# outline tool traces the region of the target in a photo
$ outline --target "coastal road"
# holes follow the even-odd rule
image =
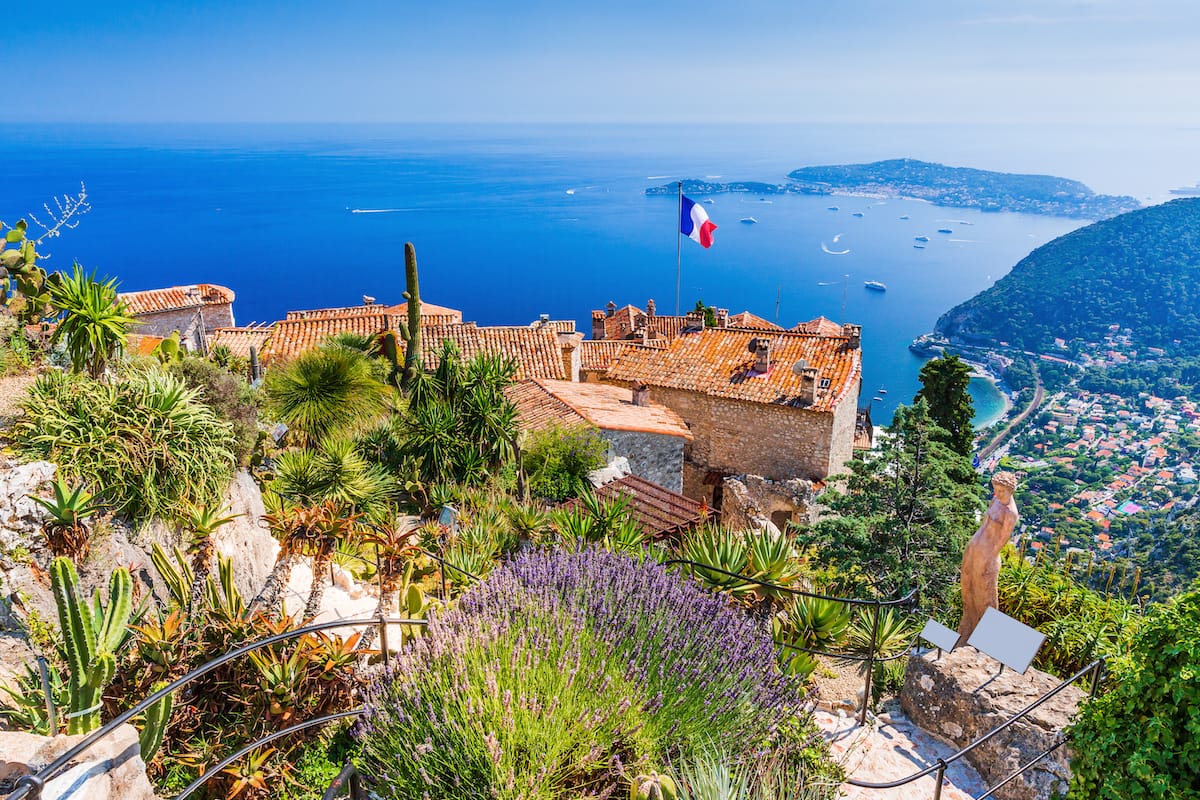
[[[1041,405],[1044,399],[1044,386],[1036,363],[1031,363],[1036,380],[1035,393],[1031,403],[1016,416],[997,436],[980,451],[978,455],[981,462],[985,460],[1012,435],[1017,428]]]

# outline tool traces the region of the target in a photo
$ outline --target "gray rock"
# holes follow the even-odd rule
[[[962,748],[1005,721],[1059,684],[1059,679],[1032,668],[1022,676],[1006,668],[998,678],[999,663],[967,645],[939,658],[932,652],[910,659],[900,700],[904,713],[921,728]],[[1062,692],[967,755],[967,760],[992,787],[1053,745],[1059,733],[1069,722],[1086,694],[1072,686]],[[1046,800],[1067,789],[1071,774],[1065,748],[1061,748],[997,791],[994,796],[1000,800]]]
[[[45,800],[155,800],[155,793],[146,775],[145,766],[140,754],[137,732],[131,725],[123,725],[85,752],[57,777],[47,783],[41,796]],[[17,779],[47,765],[85,737],[60,735],[53,738],[18,732],[0,732],[0,791],[6,792]]]
[[[233,560],[235,582],[247,601],[257,595],[264,585],[274,565],[279,549],[278,543],[261,522],[265,512],[261,492],[248,472],[239,472],[231,482],[226,494],[226,506],[231,514],[239,515],[235,520],[219,529],[214,536],[214,547],[216,552]]]
[[[588,480],[596,487],[602,486],[612,481],[621,479],[633,473],[627,457],[621,456],[612,459],[606,466],[588,473]]]

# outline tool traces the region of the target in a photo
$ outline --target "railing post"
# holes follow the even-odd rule
[[[349,781],[349,795],[352,800],[365,800],[366,796],[363,789],[361,776],[356,769],[350,774]]]
[[[1094,666],[1089,694],[1089,698],[1095,698],[1098,692],[1099,684],[1102,678],[1106,663],[1102,657]]]
[[[866,725],[872,693],[873,679],[873,674],[880,616],[880,602],[876,599],[873,603],[873,621],[868,656],[864,692],[859,720],[861,727]]]
[[[381,610],[378,620],[380,635],[380,643],[383,662],[386,671],[389,667],[389,661],[390,657],[389,652],[388,634],[386,618]]]
[[[942,788],[947,765],[945,761],[939,758],[937,762],[938,768],[935,777],[935,784],[933,796],[933,800],[940,800],[942,793]]]

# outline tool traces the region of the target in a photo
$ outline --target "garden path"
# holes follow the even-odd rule
[[[829,742],[834,758],[842,764],[847,775],[863,781],[886,782],[903,778],[935,762],[937,758],[951,756],[955,749],[939,741],[907,719],[896,707],[889,713],[879,714],[873,726],[860,727],[854,715],[843,716],[819,709],[814,715],[819,728]],[[934,776],[927,776],[904,786],[887,790],[871,790],[844,784],[842,788],[846,800],[930,800],[933,796]],[[948,768],[942,794],[943,800],[972,800],[988,788],[972,767],[961,759]]]

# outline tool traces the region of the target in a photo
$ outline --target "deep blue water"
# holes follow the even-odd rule
[[[679,177],[780,180],[789,169],[806,164],[905,156],[995,168],[1045,171],[1042,151],[1025,161],[996,134],[992,150],[977,149],[976,140],[930,127],[892,130],[813,126],[801,128],[562,127],[524,128],[0,128],[1,218],[9,222],[85,181],[94,211],[48,248],[51,267],[66,267],[74,257],[89,269],[117,276],[126,290],[193,282],[217,282],[235,289],[237,321],[275,320],[288,309],[357,303],[364,293],[395,303],[403,290],[402,245],[416,243],[423,298],[458,308],[480,324],[527,323],[544,312],[590,329],[590,311],[610,301],[642,305],[653,296],[663,314],[675,307],[675,198],[644,196],[645,187]],[[885,423],[897,403],[912,401],[920,362],[905,347],[946,309],[988,286],[1033,248],[1082,224],[1078,221],[1016,214],[984,214],[905,201],[844,197],[754,197],[722,194],[706,207],[719,228],[710,251],[684,240],[682,303],[706,302],[775,319],[785,326],[820,315],[864,324],[864,404],[885,387],[874,418]],[[887,293],[864,291],[864,280],[883,280]],[[983,406],[998,400],[986,387],[974,387]],[[1139,193],[1168,188],[1157,184],[1123,189]],[[924,250],[912,247],[918,234],[931,237]],[[1061,170],[1096,185],[1105,179]]]

